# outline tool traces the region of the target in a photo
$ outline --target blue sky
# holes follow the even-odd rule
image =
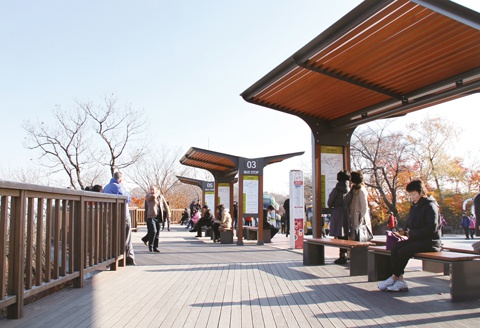
[[[357,0],[330,1],[325,0],[159,1],[112,1],[20,1],[0,1],[0,40],[3,48],[0,54],[0,126],[2,133],[0,145],[4,155],[0,159],[0,173],[20,167],[28,167],[37,154],[25,149],[22,143],[26,134],[22,127],[24,120],[38,118],[47,122],[52,117],[50,112],[57,104],[67,109],[75,106],[75,100],[90,101],[100,104],[105,95],[115,94],[120,102],[145,111],[151,123],[148,132],[156,143],[187,149],[193,146],[251,158],[306,150],[306,155],[267,167],[265,171],[265,190],[279,192],[288,191],[288,172],[292,169],[305,169],[311,162],[310,130],[304,122],[295,117],[246,103],[239,94],[361,2]],[[448,117],[465,128],[462,145],[469,144],[478,154],[477,129],[472,120],[462,118],[478,112],[479,94],[464,101],[450,103],[406,116],[408,120],[417,120],[428,112]],[[480,0],[458,1],[480,12]],[[456,149],[461,157],[465,151],[460,147]]]

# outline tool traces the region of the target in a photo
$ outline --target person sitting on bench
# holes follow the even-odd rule
[[[214,219],[210,212],[208,205],[204,205],[202,208],[202,215],[201,217],[190,231],[191,232],[197,232],[197,237],[201,237],[201,233],[202,229],[203,226],[210,227],[212,224],[212,220]]]
[[[225,208],[223,204],[219,204],[217,208],[216,214],[217,220],[214,221],[212,225],[212,229],[214,233],[214,242],[220,242],[220,229],[232,229],[232,219],[228,209]]]
[[[272,238],[278,233],[279,229],[275,227],[269,222],[268,211],[269,210],[274,209],[272,205],[269,205],[269,207],[267,209],[263,210],[263,229],[266,230],[270,230],[270,238]]]
[[[439,206],[436,201],[432,196],[427,196],[427,190],[423,181],[419,180],[413,180],[405,187],[412,201],[405,229],[399,229],[398,234],[405,234],[409,239],[397,243],[391,251],[391,270],[392,276],[386,280],[378,284],[378,288],[383,291],[407,291],[408,287],[403,278],[404,270],[409,260],[415,253],[440,251],[441,245],[441,241],[440,232],[441,224],[439,212]]]

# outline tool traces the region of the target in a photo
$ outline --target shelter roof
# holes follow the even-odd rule
[[[236,182],[235,176],[238,172],[239,161],[241,157],[232,155],[225,154],[207,150],[191,147],[180,160],[181,164],[207,170],[214,175],[215,179],[222,178],[228,178],[235,182]],[[291,153],[266,157],[263,158],[264,162],[264,166],[280,162],[291,157],[302,155],[305,152],[298,152],[294,153]]]
[[[398,116],[480,91],[480,14],[448,0],[366,0],[242,93],[242,97],[249,102],[301,117],[312,127],[320,122],[329,130],[345,130],[376,119]]]
[[[203,183],[207,181],[205,181],[196,179],[185,177],[180,176],[176,176],[179,181],[183,183],[192,185],[197,186],[201,188],[203,187]]]
[[[181,164],[207,170],[214,175],[215,179],[219,177],[229,178],[233,179],[238,172],[238,157],[231,155],[216,152],[193,147],[192,146],[180,160]]]

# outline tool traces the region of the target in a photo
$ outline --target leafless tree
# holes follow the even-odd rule
[[[180,184],[180,183],[176,177],[178,175],[184,176],[190,169],[186,166],[182,166],[179,162],[179,160],[183,154],[183,152],[181,148],[174,149],[163,145],[158,149],[153,149],[140,160],[127,172],[132,181],[146,192],[148,191],[150,185],[158,186],[163,195],[168,195],[170,191]]]
[[[87,129],[88,129],[88,117],[83,111],[79,110],[66,111],[62,110],[60,106],[56,106],[52,112],[54,116],[54,122],[50,124],[37,120],[36,122],[26,121],[23,126],[27,133],[25,145],[28,149],[39,151],[40,156],[37,160],[52,173],[64,172],[67,176],[70,184],[73,188],[84,188],[83,173],[89,170],[92,166],[89,154],[90,154]]]
[[[94,123],[94,127],[95,131],[104,143],[105,150],[101,150],[97,159],[102,165],[108,166],[112,175],[117,170],[122,170],[136,163],[145,154],[147,141],[144,132],[149,129],[143,112],[134,110],[130,104],[122,108],[117,104],[118,100],[115,96],[111,95],[110,97],[105,97],[103,106],[95,106],[91,103],[77,101],[78,105]]]

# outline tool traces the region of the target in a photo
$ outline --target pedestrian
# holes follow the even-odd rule
[[[470,224],[469,228],[470,238],[473,239],[474,239],[475,232],[476,226],[476,219],[474,215],[472,214],[471,213],[469,220],[470,220]]]
[[[346,202],[349,204],[348,209],[348,214],[350,233],[350,239],[355,241],[355,232],[359,225],[363,223],[372,231],[371,222],[368,205],[368,193],[366,189],[365,185],[363,181],[363,175],[361,171],[352,171],[351,174],[351,181],[352,185],[350,190],[346,198]]]
[[[470,239],[470,219],[466,212],[462,212],[462,219],[460,225],[464,230],[465,235],[465,239]]]
[[[158,190],[155,186],[151,186],[150,191],[145,198],[145,211],[147,230],[147,235],[142,238],[142,240],[148,247],[150,252],[160,252],[158,249],[158,242],[156,247],[154,247],[155,239],[157,236],[157,225],[155,221],[160,211],[159,194]]]
[[[388,221],[388,229],[391,231],[396,231],[397,221],[393,213],[394,212],[390,212],[389,218]]]
[[[171,215],[171,214],[169,206],[169,202],[168,201],[166,202],[167,206],[165,206],[163,211],[162,226],[161,230],[163,231],[165,227],[165,223],[167,223],[167,231],[170,231],[170,227],[171,219],[170,221]]]
[[[289,198],[288,198],[284,201],[283,206],[285,211],[283,215],[284,215],[285,229],[285,236],[288,237],[290,233],[290,219],[289,202]]]
[[[443,237],[444,232],[444,228],[447,224],[446,220],[445,219],[443,214],[440,214],[441,224],[441,237]]]
[[[329,235],[337,239],[347,240],[349,234],[348,217],[346,197],[349,191],[349,187],[350,173],[346,170],[337,172],[337,183],[330,193],[327,203],[332,210],[330,221]],[[348,249],[340,248],[339,253],[339,258],[334,261],[335,264],[346,264],[347,260],[346,253]]]
[[[427,190],[422,180],[413,180],[405,187],[408,193],[412,202],[405,228],[393,233],[406,236],[409,238],[398,242],[391,251],[391,271],[392,275],[386,280],[378,284],[378,288],[383,291],[385,290],[395,292],[408,290],[408,286],[403,277],[405,268],[409,260],[415,253],[439,251],[441,246],[440,227],[441,223],[439,213],[439,207],[435,199],[431,196],[427,196]]]
[[[123,180],[123,173],[116,171],[113,175],[109,183],[104,187],[102,192],[108,194],[114,194],[127,196],[126,215],[125,227],[126,231],[125,249],[126,257],[125,265],[136,265],[132,241],[131,217],[130,216],[128,205],[131,201],[131,196],[122,184]]]

